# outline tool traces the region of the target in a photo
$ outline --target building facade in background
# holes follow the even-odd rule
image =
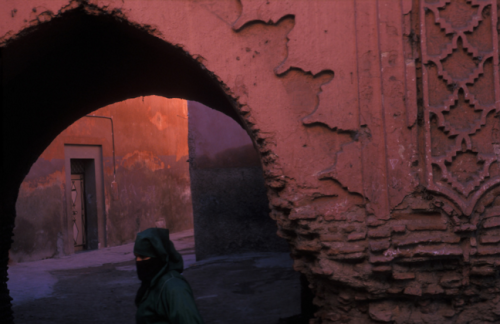
[[[155,96],[148,96],[126,100],[101,108],[75,122],[54,139],[34,164],[20,187],[16,208],[18,217],[14,231],[14,243],[10,252],[11,259],[15,261],[29,261],[65,255],[84,249],[94,249],[134,242],[136,233],[150,227],[163,227],[175,232],[193,228],[193,221],[188,158],[188,115],[187,100],[171,99]]]
[[[260,157],[251,139],[245,130],[231,118],[198,102],[188,101],[189,119],[189,161],[196,247],[196,258],[199,260],[214,256],[246,252],[285,252],[289,249],[286,241],[276,235],[277,225],[269,216],[270,212]]]
[[[248,134],[238,123],[221,113],[198,102],[152,96],[130,99],[101,108],[81,118],[57,136],[33,165],[21,186],[16,206],[17,217],[14,232],[14,243],[10,252],[11,260],[19,262],[64,256],[78,251],[95,249],[133,242],[137,233],[149,227],[167,228],[173,233],[194,228],[197,259],[242,252],[275,251],[287,251],[287,242],[276,235],[276,224],[269,217],[269,209],[260,158]]]

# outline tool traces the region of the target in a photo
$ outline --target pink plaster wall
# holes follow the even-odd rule
[[[155,96],[148,96],[126,100],[96,110],[89,115],[113,117],[116,163],[116,179],[113,175],[113,160],[111,124],[107,119],[83,117],[64,130],[45,150],[32,167],[21,186],[16,207],[17,213],[14,242],[10,255],[13,261],[31,261],[71,253],[72,235],[66,229],[68,215],[65,191],[66,186],[64,145],[96,145],[102,148],[103,168],[104,204],[106,223],[106,240],[109,247],[134,242],[136,233],[150,227],[163,226],[175,232],[193,228],[193,223],[187,143],[188,124],[187,101],[179,99],[171,99]],[[111,186],[114,180],[117,187]],[[104,248],[104,241],[99,245]]]
[[[260,158],[253,144],[251,139],[245,130],[231,118],[198,102],[191,101],[188,103],[190,116],[195,114],[196,118],[190,118],[189,125],[192,140],[190,148],[193,159],[191,166],[198,169],[233,167],[260,167]]]
[[[499,243],[499,191],[498,114],[500,110],[499,49],[499,3],[495,0],[435,0],[275,1],[271,0],[213,1],[148,1],[147,6],[141,1],[94,0],[81,6],[90,15],[114,15],[148,31],[160,39],[180,47],[216,76],[221,86],[237,104],[235,108],[260,151],[272,216],[279,226],[279,235],[290,243],[295,269],[306,275],[316,296],[314,302],[319,306],[314,323],[377,322],[416,323],[424,321],[446,323],[491,322],[500,321]],[[34,28],[79,6],[81,2],[28,0],[21,3],[3,0],[1,4],[0,41],[8,46],[28,27]]]

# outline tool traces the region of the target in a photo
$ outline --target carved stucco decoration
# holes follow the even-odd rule
[[[496,0],[443,0],[439,1],[421,1],[420,7],[421,27],[421,42],[423,70],[424,119],[426,176],[427,188],[445,195],[454,201],[467,216],[471,214],[478,200],[484,192],[500,182],[499,161],[500,145],[498,137],[498,120],[494,114],[500,112],[499,60],[497,24],[496,5]]]

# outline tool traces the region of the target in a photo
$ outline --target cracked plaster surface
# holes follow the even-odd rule
[[[416,109],[405,104],[405,96],[417,99],[410,86],[416,83],[415,62],[402,40],[402,36],[409,37],[408,26],[402,22],[411,12],[413,1],[403,0],[396,6],[387,6],[388,1],[261,1],[221,2],[213,1],[189,2],[151,1],[146,9],[139,1],[89,1],[103,13],[113,13],[149,30],[159,38],[181,47],[216,75],[228,94],[237,99],[241,113],[260,150],[273,211],[271,216],[278,221],[278,233],[291,243],[295,260],[294,268],[307,274],[316,293],[316,303],[323,308],[316,316],[335,322],[343,322],[345,313],[362,318],[365,300],[398,296],[434,296],[445,292],[456,303],[460,303],[455,291],[444,284],[451,271],[439,270],[441,283],[434,278],[421,279],[420,274],[426,271],[394,263],[395,260],[423,262],[437,255],[463,257],[464,263],[477,253],[482,256],[486,274],[499,265],[490,255],[498,254],[497,247],[477,248],[464,242],[460,247],[443,242],[435,252],[430,248],[385,249],[392,243],[391,238],[415,230],[429,237],[419,238],[430,243],[443,238],[432,231],[448,231],[454,239],[476,228],[485,218],[494,216],[498,208],[494,206],[497,193],[492,191],[481,201],[474,217],[469,220],[458,217],[457,208],[445,198],[437,198],[418,187],[421,167],[412,165],[417,156]],[[17,12],[0,23],[0,36],[13,37],[21,30],[60,13],[62,8],[72,8],[78,2],[27,0],[21,7],[11,1],[1,0],[2,14]],[[430,313],[424,308],[421,313],[400,301],[389,301],[386,306],[374,303],[369,308],[369,317],[376,321],[390,321]],[[419,219],[427,214],[441,217],[439,222],[427,224]],[[391,284],[378,281],[373,274],[389,275]],[[367,291],[338,290],[336,283]],[[483,224],[495,227],[496,218]],[[447,312],[445,318],[453,318],[455,313]],[[412,280],[417,272],[420,282]],[[51,12],[39,16],[36,12]],[[463,272],[464,281],[470,275]]]
[[[242,0],[243,9],[242,14],[232,27],[237,30],[252,21],[261,21],[269,23],[275,23],[283,17],[293,15],[296,27],[287,35],[287,58],[274,70],[279,75],[292,68],[297,68],[314,75],[327,71],[333,71],[334,77],[331,82],[321,87],[320,102],[315,111],[303,119],[304,124],[323,123],[332,129],[355,130],[359,128],[359,117],[356,108],[358,104],[358,86],[356,68],[356,43],[351,41],[356,38],[355,17],[355,1],[311,1],[307,2],[293,1],[260,1]]]
[[[83,3],[95,10],[120,16],[137,25],[146,27],[159,37],[170,43],[180,46],[213,72],[230,89],[232,95],[238,97],[238,102],[253,113],[246,117],[252,122],[258,118],[260,106],[279,106],[276,102],[286,102],[286,94],[279,91],[281,87],[268,84],[270,80],[280,80],[265,74],[274,72],[280,76],[293,67],[317,75],[322,72],[333,73],[334,77],[322,86],[319,95],[319,102],[313,110],[301,117],[305,125],[321,123],[332,129],[356,130],[358,125],[357,104],[357,83],[355,69],[354,43],[348,40],[355,37],[353,3],[341,2],[329,2],[326,9],[323,2],[305,3],[294,1],[285,3],[273,1],[269,3],[256,1],[243,1],[239,7],[237,2],[216,2],[210,1],[177,3],[166,1],[150,1],[146,10],[140,1],[103,1],[93,0]],[[3,14],[12,13],[0,26],[0,33],[4,39],[13,37],[22,29],[45,21],[79,5],[80,1],[26,1],[21,4],[5,0],[1,3]],[[265,25],[251,26],[261,30],[259,37],[248,39],[247,34],[255,35],[256,31],[249,33],[246,26],[255,21],[269,22],[286,29],[284,37],[288,41],[279,49],[274,51],[273,57],[264,57],[266,50],[260,48],[267,32]],[[222,53],[213,49],[213,45],[230,39],[234,43],[235,37],[244,47],[231,46]],[[259,122],[260,131],[266,132],[265,119]],[[255,99],[257,91],[262,98],[268,97],[265,103]],[[269,96],[262,96],[264,83],[269,90]],[[196,20],[191,17],[203,15],[204,19]],[[316,24],[308,23],[314,15]],[[231,24],[236,33],[227,27]],[[334,20],[329,13],[335,13]],[[252,53],[252,61],[247,53]]]

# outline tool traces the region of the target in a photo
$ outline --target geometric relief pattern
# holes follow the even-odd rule
[[[425,0],[420,2],[421,50],[422,50],[425,150],[426,185],[428,189],[446,195],[456,203],[465,215],[470,215],[476,202],[487,189],[500,182],[500,174],[490,174],[490,166],[499,160],[498,150],[480,150],[477,146],[472,144],[471,136],[492,128],[486,125],[491,112],[500,113],[500,103],[499,58],[496,5],[496,0]],[[486,137],[487,141],[495,141],[491,131]],[[493,143],[499,149],[500,143]]]

